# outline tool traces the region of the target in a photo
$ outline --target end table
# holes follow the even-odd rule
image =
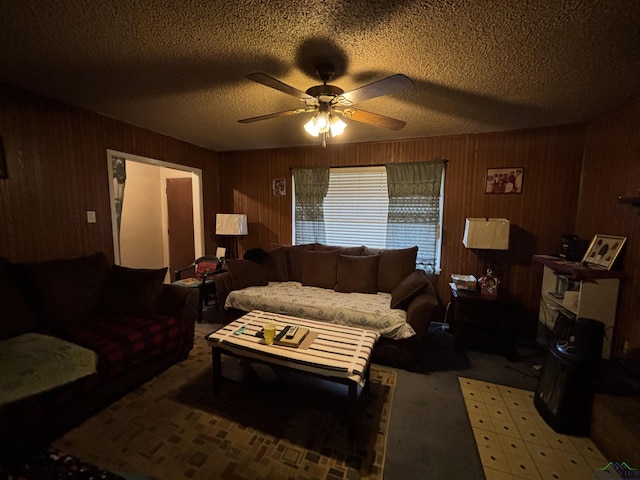
[[[451,329],[457,344],[463,346],[502,354],[510,360],[515,360],[516,355],[514,338],[521,312],[521,303],[504,289],[499,290],[497,295],[485,295],[476,290],[458,290],[451,283]]]

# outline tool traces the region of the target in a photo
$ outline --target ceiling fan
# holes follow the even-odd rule
[[[350,119],[359,122],[398,131],[406,125],[404,121],[355,108],[353,104],[404,89],[413,86],[413,81],[405,75],[396,74],[347,92],[336,86],[327,84],[335,76],[335,67],[330,63],[322,63],[316,66],[316,71],[323,84],[310,87],[305,93],[264,73],[252,73],[245,76],[248,79],[295,97],[304,103],[305,107],[238,120],[239,123],[250,123],[278,117],[297,115],[303,113],[317,112],[315,116],[304,126],[306,131],[314,136],[322,135],[324,147],[328,136],[334,137],[342,133],[346,125],[339,117]]]

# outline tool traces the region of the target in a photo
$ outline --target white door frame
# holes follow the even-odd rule
[[[109,188],[114,255],[114,263],[121,265],[121,255],[117,232],[117,218],[114,193],[112,156],[123,157],[128,161],[133,161],[168,169],[177,170],[191,174],[193,184],[194,224],[194,246],[196,258],[204,255],[204,244],[205,240],[204,231],[203,197],[202,180],[202,169],[172,163],[113,150],[107,148],[107,164]],[[167,207],[166,194],[162,194],[161,203],[164,238],[163,239],[165,265],[169,265]],[[166,180],[167,176],[163,170],[161,174],[163,192],[166,188]]]

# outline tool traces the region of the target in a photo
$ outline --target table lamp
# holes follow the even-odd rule
[[[465,227],[463,238],[463,243],[466,248],[492,251],[509,249],[509,239],[510,223],[508,219],[502,218],[466,218]],[[480,280],[482,293],[492,295],[497,294],[498,279],[493,274],[493,265],[490,265],[485,274]],[[495,254],[494,256],[491,263],[495,263]]]
[[[244,214],[226,214],[218,213],[216,216],[216,235],[235,236],[234,246],[235,250],[232,254],[232,258],[237,258],[238,252],[238,236],[244,235],[248,235],[247,220],[247,216]]]

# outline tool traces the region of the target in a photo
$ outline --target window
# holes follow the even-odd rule
[[[312,243],[316,242],[344,246],[365,245],[372,248],[404,248],[418,245],[417,267],[435,273],[440,271],[441,230],[444,177],[444,162],[422,162],[422,163],[395,165],[389,171],[386,166],[337,168],[328,169],[328,185],[323,188],[317,186],[322,183],[318,178],[327,178],[327,169],[312,182],[308,181],[309,173],[317,169],[294,170],[294,236],[296,244]],[[313,214],[309,213],[309,196],[296,191],[296,182],[302,191],[311,182],[315,196]],[[415,181],[427,167],[429,178]],[[393,189],[390,197],[389,184]]]
[[[385,167],[374,167],[338,168],[330,169],[329,187],[323,203],[326,238],[326,243],[331,245],[352,246],[366,245],[372,248],[386,248],[388,196]]]

